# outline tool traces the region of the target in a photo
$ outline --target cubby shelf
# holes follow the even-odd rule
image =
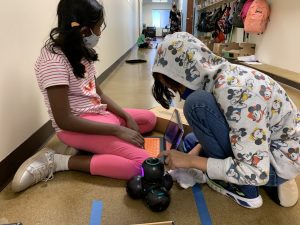
[[[203,11],[212,9],[217,8],[222,5],[225,4],[227,4],[235,1],[237,0],[222,0],[217,2],[216,2],[212,4],[202,8],[198,7],[201,5],[198,5],[197,10],[199,11]]]

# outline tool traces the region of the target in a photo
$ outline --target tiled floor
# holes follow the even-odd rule
[[[89,223],[89,219],[92,201],[96,199],[102,200],[104,205],[102,223],[104,225],[129,225],[135,223],[150,222],[168,220],[174,220],[177,225],[198,225],[200,222],[191,189],[183,190],[174,185],[171,192],[172,199],[169,208],[161,213],[154,213],[145,207],[142,201],[132,200],[127,197],[125,189],[125,182],[101,177],[92,176],[82,173],[69,171],[55,174],[54,179],[46,183],[40,183],[19,194],[12,193],[9,186],[0,193],[0,223],[15,222],[23,222],[23,225],[85,225]],[[151,67],[156,49],[134,50],[126,59],[133,59],[137,58],[146,59],[147,63],[133,65],[122,63],[101,86],[103,91],[123,107],[150,108],[158,105],[153,98],[151,94],[152,79],[151,74]],[[214,225],[242,225],[247,224],[274,225],[300,224],[300,203],[290,209],[283,208],[273,203],[262,189],[264,204],[261,208],[254,210],[245,209],[236,205],[233,201],[215,192],[203,185],[202,190]],[[70,151],[53,136],[47,145],[61,152]],[[285,86],[295,103],[300,107],[300,92]],[[183,104],[177,98],[176,106],[182,108]]]

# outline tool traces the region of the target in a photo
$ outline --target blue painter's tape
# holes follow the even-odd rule
[[[212,223],[210,215],[207,207],[206,204],[203,193],[201,190],[201,186],[198,184],[197,184],[192,188],[193,190],[193,192],[197,208],[198,212],[201,222],[202,225],[212,225]]]
[[[102,201],[100,201],[94,200],[92,206],[92,210],[90,218],[90,225],[101,225],[101,221],[103,206]]]

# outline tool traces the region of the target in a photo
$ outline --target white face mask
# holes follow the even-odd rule
[[[96,33],[95,35],[91,29],[91,33],[92,33],[90,36],[86,37],[83,38],[83,41],[86,47],[89,48],[94,48],[97,44],[99,42],[100,36],[97,36]]]

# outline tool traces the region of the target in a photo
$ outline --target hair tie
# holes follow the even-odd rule
[[[71,22],[71,27],[76,27],[80,26],[80,24],[76,22]]]

